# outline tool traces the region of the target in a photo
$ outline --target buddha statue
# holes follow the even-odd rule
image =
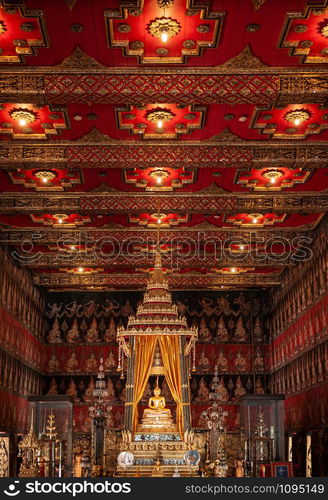
[[[150,409],[157,411],[162,410],[165,408],[166,402],[165,404],[165,399],[161,394],[161,389],[160,389],[157,384],[153,392],[154,396],[150,397],[148,405]],[[166,411],[170,412],[170,409]]]
[[[144,411],[141,424],[138,429],[143,432],[148,431],[163,431],[176,432],[176,427],[172,420],[171,412],[170,409],[166,408],[166,403],[165,399],[161,394],[161,390],[158,385],[158,379],[152,396],[149,398],[148,407]]]
[[[199,335],[201,340],[205,342],[211,341],[212,337],[210,332],[207,326],[206,322],[204,318],[202,318],[200,322]]]
[[[56,356],[55,352],[52,352],[50,359],[48,363],[48,368],[50,372],[57,371],[59,368],[59,363]]]
[[[48,395],[58,395],[57,383],[55,379],[56,378],[52,378],[52,379],[49,390],[47,394]]]
[[[208,372],[210,368],[210,363],[205,353],[205,350],[203,349],[198,363],[200,370],[204,372]]]
[[[105,368],[108,370],[114,369],[116,366],[116,362],[114,358],[114,355],[112,350],[110,350],[104,364]]]
[[[77,368],[79,363],[78,362],[74,349],[70,357],[67,362],[67,370],[68,372],[72,372],[76,371]]]
[[[228,371],[228,361],[225,355],[224,354],[222,349],[221,349],[217,359],[217,365],[219,372],[223,372],[224,373]]]
[[[243,355],[240,350],[237,353],[235,361],[235,367],[236,371],[243,372],[247,371],[247,361],[245,357]]]
[[[115,320],[111,317],[108,328],[106,330],[104,336],[104,341],[107,342],[111,342],[115,341],[116,335],[116,327]]]
[[[229,334],[226,327],[222,316],[221,316],[218,323],[217,328],[217,336],[216,340],[219,342],[227,342],[229,339]]]
[[[236,329],[234,335],[234,340],[237,342],[246,342],[247,340],[247,333],[244,327],[243,323],[242,316],[240,316],[237,322]]]
[[[264,368],[264,361],[262,353],[260,348],[258,347],[256,350],[254,363],[254,367],[255,371],[259,372],[263,372]]]
[[[95,356],[93,352],[92,351],[89,357],[86,361],[85,363],[86,369],[89,372],[95,371],[97,368],[98,364],[95,358]]]
[[[199,384],[198,393],[197,391],[196,401],[208,401],[209,397],[209,390],[204,379],[204,377],[202,377]]]
[[[98,328],[96,319],[94,318],[92,321],[90,328],[88,329],[85,337],[85,341],[88,343],[93,343],[98,342],[100,341],[98,332]]]
[[[49,343],[62,343],[62,341],[60,329],[60,325],[58,320],[57,318],[54,322],[52,327],[48,335],[47,339]]]
[[[79,341],[80,340],[80,336],[77,319],[75,317],[72,326],[67,335],[67,342],[70,343],[74,343]]]

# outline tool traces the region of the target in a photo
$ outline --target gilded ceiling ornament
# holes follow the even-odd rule
[[[77,0],[65,0],[65,2],[67,6],[70,9],[68,10],[72,10],[74,7]]]
[[[33,23],[29,22],[25,22],[20,25],[20,29],[23,31],[28,32],[34,31],[35,28]]]
[[[249,24],[246,28],[247,31],[249,32],[253,32],[257,31],[260,27],[260,25],[255,23],[251,24]]]
[[[261,60],[254,55],[250,46],[251,45],[247,45],[237,56],[227,60],[226,62],[220,65],[220,69],[245,69],[249,70],[250,68],[255,69],[264,68],[268,66],[261,61]]]
[[[171,18],[163,17],[161,18],[157,18],[149,23],[147,27],[148,32],[154,37],[161,38],[161,36],[165,31],[168,35],[168,37],[176,36],[180,32],[181,28],[180,23],[176,20]]]
[[[127,113],[125,116],[125,118],[130,120],[131,118],[131,120],[135,118],[136,116],[135,114],[131,113]]]
[[[280,170],[274,169],[271,169],[264,171],[263,174],[262,174],[264,178],[268,179],[271,181],[273,179],[277,180],[283,176],[283,172]]]
[[[160,8],[164,8],[162,9],[168,8],[174,4],[174,0],[157,0],[157,3]]]
[[[167,48],[161,47],[157,49],[156,50],[157,55],[161,56],[165,56],[168,55],[169,51]]]
[[[7,30],[5,25],[3,21],[0,21],[0,35],[6,32]]]
[[[183,43],[183,47],[189,49],[191,49],[195,47],[196,45],[195,41],[190,39],[189,40],[185,40]]]
[[[156,169],[152,171],[151,170],[150,175],[149,173],[150,177],[157,179],[157,178],[164,179],[168,177],[169,176],[169,172],[167,170],[161,169]]]
[[[136,128],[140,129],[144,129],[147,128],[147,125],[144,123],[141,122],[136,124]]]
[[[324,14],[325,10],[326,9],[313,9],[312,11],[313,15],[319,16]]]
[[[175,128],[179,130],[185,129],[187,127],[182,123],[177,123]]]
[[[208,33],[210,30],[210,25],[206,24],[202,24],[198,25],[196,29],[198,31],[196,32],[203,33]]]
[[[325,19],[323,22],[319,23],[317,31],[323,36],[326,38],[328,38],[328,19]]]
[[[264,114],[263,117],[264,120],[268,120],[272,118],[272,114]]]
[[[321,49],[321,54],[325,56],[328,55],[328,47],[324,47],[326,48]]]
[[[130,16],[139,16],[141,15],[141,11],[138,9],[129,9],[129,11],[128,11]]]
[[[8,6],[3,8],[4,12],[8,13],[9,14],[15,14],[17,12],[17,8],[13,6]]]
[[[151,218],[155,219],[156,220],[161,220],[165,218],[167,216],[163,213],[153,213],[152,215],[151,213]]]
[[[253,5],[254,9],[254,10],[258,10],[265,2],[267,0],[252,0]]]
[[[295,26],[294,24],[293,30],[294,32],[299,33],[303,33],[307,31],[308,30],[308,26],[304,24],[296,24]]]
[[[288,128],[286,130],[287,133],[296,133],[297,131],[297,129],[292,127]]]
[[[83,31],[84,27],[82,24],[78,23],[74,23],[70,25],[70,29],[73,33],[74,32],[78,33]]]
[[[118,31],[121,33],[129,33],[131,30],[131,26],[129,24],[125,23],[122,23],[118,25]]]
[[[49,171],[38,171],[34,173],[35,177],[44,183],[47,183],[53,180],[56,176],[53,172]]]
[[[312,114],[311,112],[303,109],[295,109],[297,110],[290,111],[285,114],[284,119],[289,122],[295,122],[295,121],[299,124],[303,123],[305,121],[310,119]]]
[[[27,45],[27,44],[26,40],[22,39],[16,39],[13,41],[13,45],[17,47],[26,47]]]
[[[187,120],[194,120],[196,117],[197,116],[193,113],[186,113],[188,114],[184,115],[184,118]]]
[[[131,43],[130,45],[132,50],[138,50],[143,49],[144,45],[145,44],[141,41],[137,40],[132,42]]]
[[[197,10],[193,9],[187,9],[186,12],[186,16],[193,16],[197,14]]]
[[[158,109],[151,110],[147,112],[145,117],[148,121],[157,123],[159,121],[166,122],[172,120],[175,115],[169,110],[165,109],[157,108]]]
[[[228,121],[234,118],[235,115],[231,113],[226,114],[224,116],[224,120]]]
[[[17,121],[21,121],[25,123],[31,123],[37,119],[37,113],[25,108],[15,108],[9,112],[9,114],[13,119]]]

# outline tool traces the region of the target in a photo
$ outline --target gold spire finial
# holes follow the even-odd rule
[[[162,283],[164,279],[164,276],[162,268],[161,252],[160,245],[160,227],[158,223],[157,230],[157,236],[155,250],[155,258],[154,269],[152,273],[151,280],[154,282],[158,283]]]

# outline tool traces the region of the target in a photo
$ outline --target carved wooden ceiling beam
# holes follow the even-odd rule
[[[37,245],[62,242],[72,245],[93,244],[107,242],[137,244],[156,242],[156,230],[152,229],[118,227],[109,229],[90,228],[77,230],[67,229],[53,229],[44,227],[36,228],[3,228],[0,232],[0,243],[5,244],[22,245],[23,242],[31,242]],[[270,239],[279,242],[283,239],[287,243],[291,244],[299,238],[308,238],[314,240],[315,236],[311,228],[305,226],[301,228],[283,227],[278,230],[274,228],[247,230],[240,228],[215,228],[206,222],[196,227],[186,228],[173,227],[168,230],[161,230],[161,238],[167,242],[201,244],[205,242],[225,242],[232,241],[237,238],[246,243],[263,243]]]
[[[87,275],[66,275],[54,273],[48,274],[40,274],[33,277],[33,281],[35,285],[44,286],[52,289],[57,287],[61,288],[70,287],[87,289],[89,287],[102,287],[108,289],[113,289],[117,288],[124,289],[144,289],[147,284],[148,276],[146,272],[145,275],[117,275],[109,274]],[[281,277],[277,275],[249,274],[242,274],[237,276],[223,275],[200,276],[196,273],[191,275],[185,274],[168,275],[170,289],[190,289],[218,287],[226,285],[231,286],[273,286],[281,283]]]
[[[328,146],[323,142],[291,141],[244,141],[232,134],[222,134],[208,141],[196,142],[189,141],[179,142],[156,142],[152,141],[139,143],[126,141],[116,141],[105,136],[99,141],[99,133],[96,138],[86,137],[78,141],[52,142],[46,143],[42,142],[22,141],[18,144],[3,142],[0,151],[0,168],[47,167],[61,165],[67,168],[107,168],[147,167],[156,165],[157,167],[174,166],[178,163],[182,166],[198,168],[206,167],[245,168],[267,165],[269,161],[271,166],[284,162],[284,166],[302,166],[308,168],[314,168],[327,166]]]
[[[265,68],[261,71],[234,69],[232,73],[218,68],[207,68],[159,69],[113,68],[96,72],[88,71],[61,70],[56,68],[23,68],[23,74],[21,68],[2,69],[2,75],[0,79],[0,97],[1,101],[43,103],[63,105],[70,103],[92,104],[96,103],[111,104],[120,104],[125,101],[131,104],[144,104],[146,94],[148,102],[174,102],[178,104],[206,104],[217,103],[234,105],[243,104],[280,105],[303,102],[323,103],[326,99],[328,88],[328,77],[324,71],[311,72],[307,69],[297,68],[297,74],[281,68]],[[181,73],[186,76],[185,83],[181,79]]]
[[[271,254],[259,253],[259,258],[255,255],[238,253],[234,256],[223,256],[219,258],[212,254],[206,254],[184,257],[182,253],[180,255],[174,252],[168,254],[162,254],[162,263],[164,268],[172,268],[172,264],[180,268],[186,264],[187,258],[189,268],[203,268],[206,264],[206,268],[215,267],[232,267],[240,265],[244,267],[262,267],[283,268],[292,266],[296,264],[295,256],[290,253],[279,254],[279,261],[278,254]],[[36,259],[29,262],[21,262],[31,268],[62,268],[66,266],[77,268],[82,267],[87,268],[108,266],[122,268],[152,268],[154,264],[154,255],[135,255],[123,254],[106,257],[106,255],[99,257],[95,254],[85,254],[61,253],[45,253],[39,254]]]
[[[217,185],[200,191],[188,193],[184,192],[170,193],[170,197],[165,193],[151,193],[147,194],[139,192],[124,193],[114,190],[106,194],[94,192],[85,193],[57,194],[26,193],[0,193],[0,213],[11,215],[26,213],[47,213],[54,214],[62,211],[66,212],[83,214],[128,214],[132,212],[136,214],[154,210],[160,204],[162,211],[176,211],[186,213],[195,213],[208,214],[240,212],[247,213],[256,210],[289,213],[297,212],[308,213],[316,213],[328,210],[328,193],[319,194],[302,192],[296,193],[281,193],[269,192],[265,194],[223,193]]]

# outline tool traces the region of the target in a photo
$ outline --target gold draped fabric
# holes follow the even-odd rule
[[[181,368],[180,363],[180,348],[179,337],[174,335],[170,336],[167,335],[158,337],[163,363],[165,370],[165,375],[168,386],[177,405],[176,418],[177,428],[181,435],[183,435],[184,424],[183,426],[182,395]]]
[[[142,397],[145,390],[150,373],[157,339],[157,336],[148,336],[139,336],[136,338],[135,353],[135,362],[134,385],[134,396],[132,414],[132,426],[134,432],[136,430],[138,422],[138,410],[137,406]]]
[[[145,335],[136,337],[135,354],[134,391],[134,399],[132,403],[133,407],[132,414],[132,426],[133,432],[136,430],[138,422],[138,410],[137,406],[141,399],[144,393],[150,373],[154,356],[156,343],[159,342],[163,363],[165,370],[165,375],[168,386],[177,405],[176,419],[177,427],[181,435],[183,434],[182,389],[180,359],[180,350],[179,337],[174,335],[170,336],[166,335],[162,336],[149,336]]]

